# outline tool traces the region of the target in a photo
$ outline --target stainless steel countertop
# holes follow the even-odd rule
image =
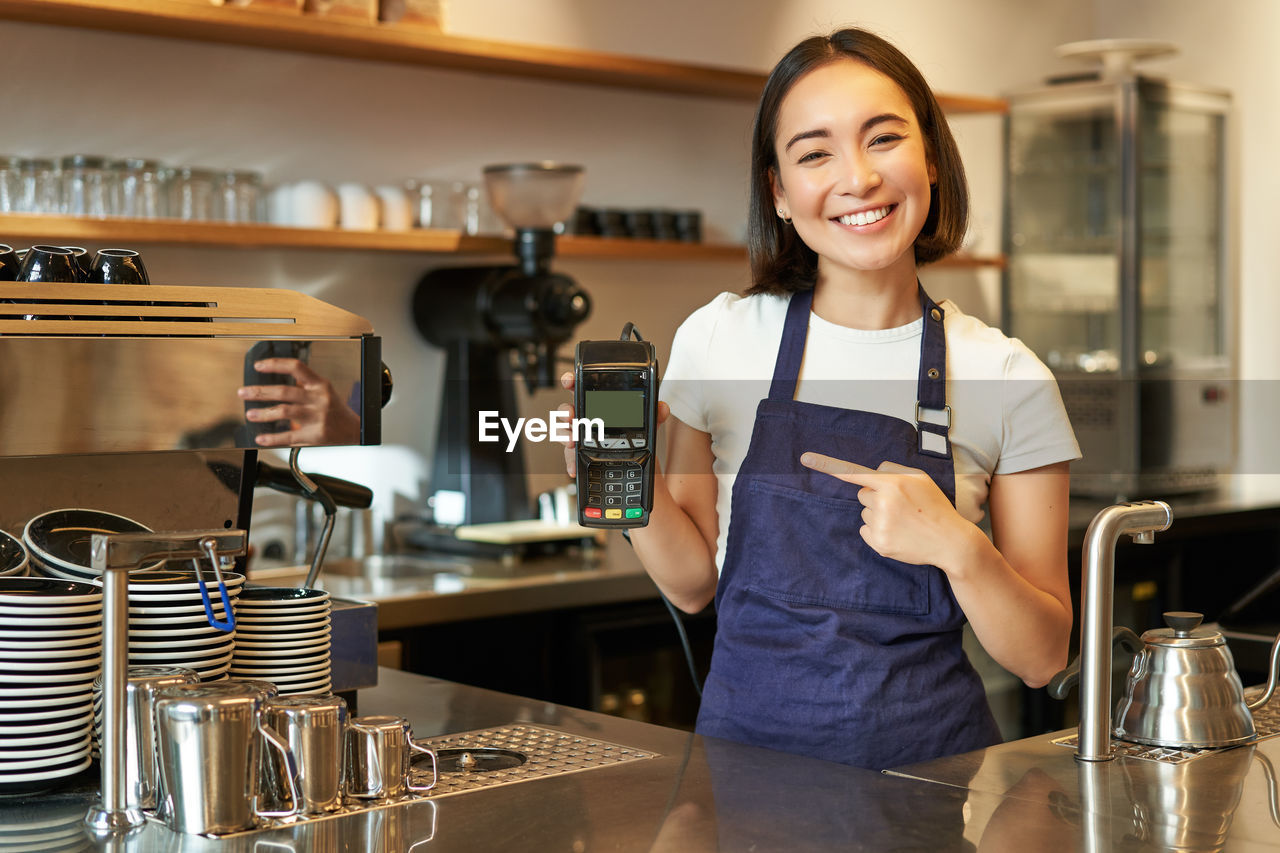
[[[969,802],[994,802],[997,807],[983,816],[972,807],[972,818],[984,822],[979,849],[1006,850],[1178,850],[1235,851],[1280,849],[1280,815],[1276,814],[1275,762],[1280,760],[1280,738],[1217,752],[1175,765],[1123,756],[1110,761],[1094,763],[1076,762],[1072,749],[1051,742],[1068,731],[1053,735],[1007,743],[986,750],[897,769],[891,772],[904,778],[940,783],[977,796]]]
[[[24,842],[36,850],[203,851],[222,853],[324,853],[328,851],[455,853],[459,851],[756,851],[899,850],[932,851],[1160,850],[1179,849],[1243,851],[1280,849],[1280,833],[1270,813],[1268,776],[1262,760],[1280,753],[1280,739],[1201,758],[1173,768],[1125,759],[1081,768],[1068,749],[1038,738],[881,774],[384,669],[379,687],[360,692],[359,713],[406,715],[419,738],[522,722],[661,754],[657,758],[535,780],[218,841],[179,835],[152,824],[117,845],[59,843],[87,807],[88,794],[65,793],[0,802],[0,851]]]
[[[446,555],[402,555],[377,559],[373,570],[363,571],[355,561],[339,558],[326,561],[318,585],[339,597],[378,603],[378,629],[385,630],[564,608],[658,599],[658,591],[629,545],[616,534],[611,534],[605,547],[578,549],[555,556],[537,556],[516,562]],[[304,566],[255,570],[250,567],[250,582],[287,586],[300,585],[308,570]]]

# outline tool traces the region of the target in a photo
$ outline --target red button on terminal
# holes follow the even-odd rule
[[[584,515],[589,518],[602,518],[602,512],[600,508],[590,507],[586,507],[584,510]]]

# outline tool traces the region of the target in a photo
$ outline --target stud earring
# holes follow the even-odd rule
[[[790,224],[792,220],[786,214],[783,208],[777,208],[777,213],[784,223]]]

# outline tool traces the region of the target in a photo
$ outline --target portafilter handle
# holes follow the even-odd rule
[[[127,724],[125,707],[128,672],[128,607],[129,573],[159,560],[178,559],[198,559],[207,555],[235,556],[245,553],[248,535],[242,530],[210,530],[111,534],[93,534],[91,538],[91,567],[102,576],[104,629],[102,660],[103,700],[103,724],[101,745],[101,801],[91,807],[84,820],[91,832],[101,837],[129,831],[147,822],[141,809],[127,807],[127,776],[126,753]]]

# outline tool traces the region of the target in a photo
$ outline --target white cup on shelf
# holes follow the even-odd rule
[[[404,231],[411,229],[414,221],[413,208],[405,188],[391,185],[382,185],[375,188],[375,193],[381,207],[381,226],[383,230]]]
[[[272,224],[284,226],[293,226],[293,219],[292,184],[286,183],[271,188],[267,193],[265,205],[266,220]]]
[[[292,212],[289,223],[297,227],[316,228],[334,228],[339,220],[339,197],[331,187],[319,181],[305,180],[291,184],[288,191],[289,207]]]
[[[380,208],[378,198],[366,185],[352,182],[338,184],[337,191],[339,202],[339,227],[344,229],[368,231],[378,229],[380,220]]]

